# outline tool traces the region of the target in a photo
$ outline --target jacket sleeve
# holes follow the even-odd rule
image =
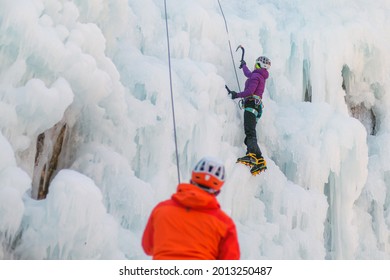
[[[256,73],[252,75],[251,76],[246,84],[244,91],[238,93],[237,96],[237,97],[244,98],[250,96],[255,93],[256,90],[260,82],[260,75],[257,75]]]
[[[232,220],[229,224],[225,237],[220,241],[218,260],[239,260],[240,258],[240,250],[239,246],[237,233],[236,228]]]
[[[149,218],[142,237],[142,245],[144,252],[148,255],[153,255],[153,249],[154,245],[153,238],[154,234],[153,219],[153,211]]]
[[[251,78],[250,77],[252,73],[246,65],[247,64],[243,65],[242,69],[244,74],[247,78]]]

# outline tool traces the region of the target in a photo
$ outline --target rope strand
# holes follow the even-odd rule
[[[168,50],[168,54],[169,74],[170,85],[171,103],[173,122],[174,135],[175,145],[176,159],[177,171],[178,181],[180,184],[180,176],[179,159],[178,150],[177,139],[176,124],[176,120],[174,106],[174,101],[172,85],[171,60],[170,50],[169,33],[168,24],[167,13],[167,9],[166,0],[164,0],[165,15],[166,29],[167,44]]]
[[[229,35],[228,27],[226,19],[221,5],[219,0],[218,1],[218,2],[221,12],[222,15],[225,23],[226,32],[228,36],[228,41],[231,57],[235,74],[238,86],[239,92],[241,92],[240,84],[239,81],[237,73],[235,64],[230,40]]]

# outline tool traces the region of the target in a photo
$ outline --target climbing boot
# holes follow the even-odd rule
[[[267,168],[265,159],[261,156],[262,157],[257,158],[257,160],[256,164],[253,165],[250,170],[252,175],[256,175],[263,171],[265,171]]]
[[[248,166],[252,167],[257,163],[257,159],[255,154],[253,153],[248,153],[248,154],[242,157],[237,159],[237,163],[241,163]]]

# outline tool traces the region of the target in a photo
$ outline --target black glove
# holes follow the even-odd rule
[[[237,98],[237,92],[233,91],[230,91],[229,94],[231,94],[231,98],[233,99]]]
[[[243,60],[241,60],[239,68],[240,70],[245,64],[246,66],[246,62]]]

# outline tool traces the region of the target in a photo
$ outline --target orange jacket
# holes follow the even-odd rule
[[[161,202],[153,209],[146,226],[142,239],[142,245],[146,254],[151,255],[157,260],[169,259],[178,260],[182,259],[225,260],[235,260],[240,258],[240,252],[235,224],[220,208],[220,206],[215,196],[191,184],[183,184],[178,185],[177,192],[172,195],[171,199]]]

